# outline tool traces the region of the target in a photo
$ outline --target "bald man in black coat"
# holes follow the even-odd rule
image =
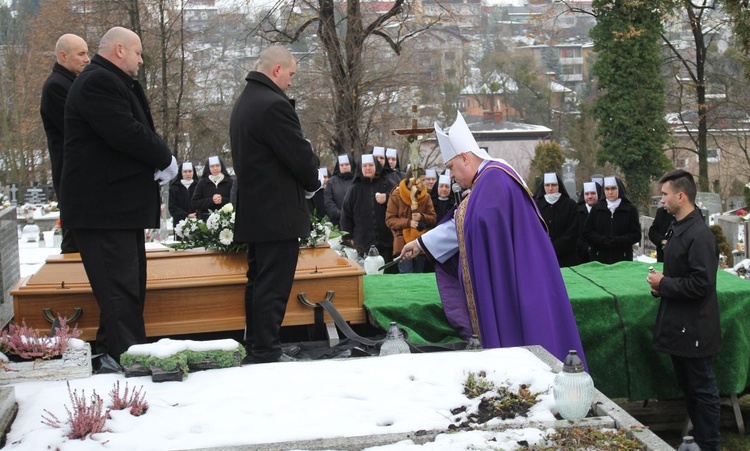
[[[289,51],[280,46],[272,46],[262,52],[254,70],[246,76],[247,84],[233,109],[230,125],[230,135],[233,161],[238,186],[235,231],[235,241],[248,243],[248,279],[245,296],[246,324],[246,337],[254,363],[284,361],[292,359],[281,351],[280,330],[294,278],[299,250],[298,239],[310,236],[310,214],[307,200],[322,186],[318,174],[319,159],[313,152],[310,143],[304,139],[299,120],[292,104],[285,92],[291,85],[291,79],[296,69],[296,61]]]
[[[166,183],[177,174],[177,163],[166,144],[156,132],[145,94],[136,79],[139,66],[143,63],[141,39],[130,30],[116,26],[105,34],[91,63],[76,79],[70,89],[65,111],[65,137],[63,169],[61,183],[61,220],[74,234],[90,284],[100,310],[100,331],[97,335],[96,351],[110,357],[101,361],[114,360],[112,367],[117,369],[120,356],[133,344],[145,343],[146,338],[143,314],[146,284],[145,228],[158,228],[160,224],[160,206],[159,183]]]
[[[64,109],[69,90],[76,76],[82,72],[89,63],[88,48],[86,41],[77,35],[71,34],[64,34],[58,40],[55,48],[56,60],[51,73],[43,85],[40,107],[40,112],[47,140],[50,159],[54,193],[59,201],[63,159],[64,141]],[[74,253],[78,252],[73,236],[67,227],[63,227],[61,253]]]

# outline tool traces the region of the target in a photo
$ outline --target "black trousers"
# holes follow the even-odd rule
[[[248,268],[245,295],[246,333],[245,340],[251,345],[253,361],[257,363],[271,362],[277,360],[282,354],[280,335],[280,330],[294,278],[299,252],[298,239],[291,240],[249,243],[247,255]]]
[[[79,252],[100,311],[96,348],[97,353],[107,353],[119,363],[120,356],[132,345],[146,343],[145,325],[143,314],[145,302],[146,280],[146,263],[144,230],[72,229]]]
[[[691,358],[671,356],[678,384],[686,396],[688,414],[693,424],[692,435],[702,451],[720,451],[720,398],[713,369],[713,357],[699,358]]]

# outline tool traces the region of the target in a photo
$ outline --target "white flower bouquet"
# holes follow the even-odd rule
[[[300,246],[314,247],[328,244],[328,239],[336,237],[341,235],[337,227],[330,223],[327,216],[325,216],[320,220],[314,215],[310,215],[311,227],[311,232],[309,237],[300,240]]]
[[[234,242],[234,232],[235,214],[232,203],[228,203],[218,210],[213,210],[206,221],[194,218],[187,218],[180,221],[175,227],[175,233],[182,240],[170,246],[173,248],[180,250],[202,247],[208,250],[223,252],[237,252],[246,248],[246,244]]]

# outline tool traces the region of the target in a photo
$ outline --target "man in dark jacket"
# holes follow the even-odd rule
[[[235,241],[248,243],[248,280],[245,293],[246,337],[254,363],[285,361],[293,359],[282,352],[280,330],[294,278],[299,250],[298,238],[309,237],[311,227],[307,200],[322,186],[318,174],[319,159],[313,152],[311,145],[303,136],[299,119],[285,91],[289,88],[296,69],[296,61],[289,51],[280,46],[270,46],[261,53],[254,70],[246,76],[247,84],[233,108],[230,125],[230,135],[233,161],[238,184],[235,231]]]
[[[97,336],[97,351],[105,354],[100,361],[102,365],[119,362],[120,355],[132,345],[146,342],[145,327],[143,316],[146,284],[145,228],[158,228],[160,217],[159,183],[166,183],[177,174],[177,163],[166,144],[156,132],[144,92],[136,79],[139,67],[143,62],[141,40],[134,32],[121,27],[109,29],[101,40],[98,53],[71,86],[65,110],[65,138],[63,171],[61,181],[61,222],[73,232],[89,280],[100,310],[100,330]]]
[[[89,63],[87,42],[78,36],[71,34],[65,34],[58,39],[55,49],[57,61],[53,67],[52,72],[45,82],[42,91],[40,113],[47,138],[48,150],[50,158],[54,192],[59,202],[60,192],[60,180],[62,172],[64,137],[64,109],[69,90],[76,76],[82,72]],[[71,233],[65,226],[61,246],[61,253],[76,253],[78,250]]]
[[[719,253],[715,238],[695,206],[696,184],[691,174],[683,170],[672,170],[661,178],[661,201],[666,211],[675,217],[671,234],[664,247],[664,272],[652,271],[647,278],[652,294],[661,298],[653,335],[653,346],[655,350],[671,355],[678,384],[686,396],[688,414],[694,426],[693,435],[701,450],[720,450],[720,399],[713,368],[713,357],[721,351],[721,330],[716,288]]]

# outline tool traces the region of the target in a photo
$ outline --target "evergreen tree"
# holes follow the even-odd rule
[[[659,55],[662,11],[659,7],[659,1],[619,0],[614,1],[594,0],[592,4],[598,22],[591,33],[598,58],[594,65],[594,72],[598,78],[600,95],[595,103],[594,114],[599,123],[598,132],[603,150],[599,155],[600,162],[610,162],[621,169],[623,178],[627,180],[630,198],[640,207],[646,208],[650,182],[663,174],[668,167],[668,161],[664,153],[664,146],[668,138],[668,128],[664,118],[665,102],[664,85],[660,75],[661,60]]]
[[[750,2],[747,0],[723,0],[724,9],[729,16],[733,26],[735,37],[740,47],[744,50],[745,54],[744,62],[746,69],[746,76],[750,79]]]
[[[545,142],[539,141],[535,148],[535,154],[530,164],[530,178],[534,179],[534,184],[531,186],[536,186],[541,179],[544,173],[554,172],[560,175],[562,166],[565,161],[564,151],[558,142],[554,141]]]

